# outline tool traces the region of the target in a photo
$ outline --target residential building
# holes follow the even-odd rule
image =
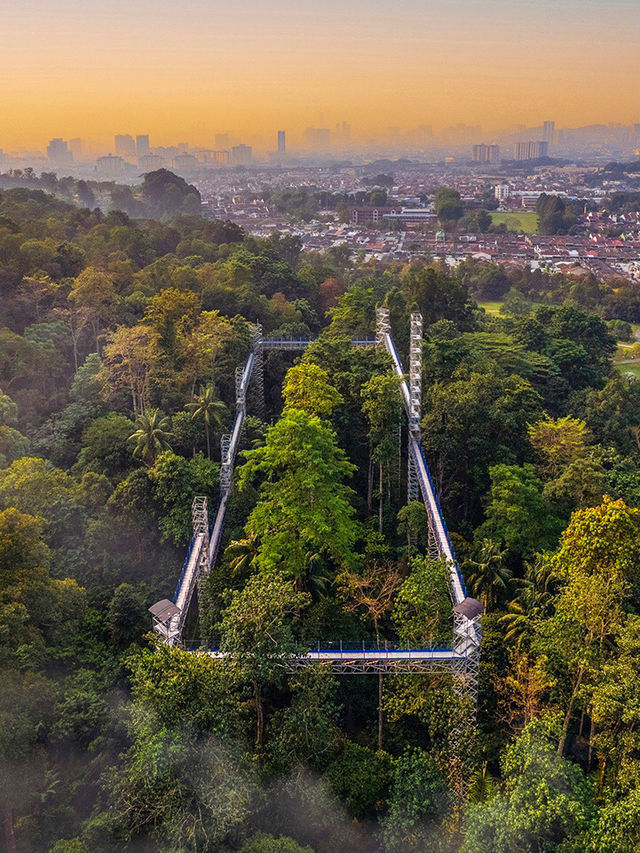
[[[155,154],[147,154],[138,158],[138,167],[144,171],[142,172],[149,172],[157,170],[164,167],[165,163],[164,158]]]
[[[109,155],[97,158],[96,167],[101,176],[108,178],[115,178],[122,177],[127,172],[127,165],[125,161],[122,157],[109,154]]]
[[[68,148],[71,152],[75,161],[77,161],[81,158],[82,154],[82,140],[79,138],[73,138],[68,141]]]
[[[396,208],[388,206],[360,206],[351,208],[350,217],[351,223],[355,225],[370,224],[377,224],[383,222],[384,215],[397,214],[401,211]]]
[[[115,151],[116,155],[121,157],[126,160],[132,161],[135,160],[137,152],[136,148],[136,144],[133,137],[128,134],[117,134],[114,139],[115,145]]]
[[[277,133],[277,151],[279,155],[284,155],[286,152],[286,134],[284,130],[279,130]]]
[[[60,138],[55,138],[49,141],[47,148],[47,156],[50,161],[59,165],[70,165],[73,161],[73,154],[68,148],[67,142]]]
[[[555,121],[545,121],[543,127],[543,140],[550,145],[554,144],[555,138]]]
[[[514,149],[514,160],[518,161],[535,160],[543,158],[548,156],[549,143],[546,141],[527,141],[516,143]]]
[[[136,153],[138,158],[146,156],[150,154],[149,135],[136,135]]]
[[[474,162],[497,162],[500,158],[500,146],[493,144],[490,145],[482,144],[472,146],[472,157]]]
[[[330,149],[331,135],[330,130],[326,128],[307,128],[305,132],[305,139],[306,147],[315,151],[326,151]]]
[[[250,165],[252,160],[252,147],[242,144],[231,147],[231,162],[235,165]]]

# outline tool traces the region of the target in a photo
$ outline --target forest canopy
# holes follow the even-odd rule
[[[253,237],[231,223],[200,218],[191,188],[155,175],[143,184],[145,218],[75,206],[37,189],[0,190],[0,709],[0,816],[5,850],[32,853],[199,853],[480,852],[632,853],[640,840],[638,716],[640,707],[640,384],[614,371],[610,319],[637,320],[635,295],[528,269],[508,272],[468,260],[453,271],[427,259],[404,265],[355,259],[342,250],[308,254],[293,236]],[[378,306],[388,307],[393,334],[406,364],[410,312],[420,310],[424,318],[421,440],[467,587],[485,607],[477,706],[473,716],[447,674],[338,677],[324,666],[288,673],[285,661],[324,641],[356,645],[447,646],[453,634],[447,565],[430,557],[428,519],[421,502],[408,502],[402,401],[389,356],[379,347],[352,347],[349,340],[373,338]],[[152,635],[148,606],[172,595],[192,533],[191,499],[204,495],[212,511],[219,498],[220,439],[231,427],[236,401],[235,371],[250,351],[257,322],[266,338],[314,340],[303,353],[266,352],[264,407],[252,389],[221,550],[185,624],[185,648],[169,648]],[[514,289],[520,294],[501,315],[487,315],[475,300]],[[467,713],[463,755],[452,738],[452,722]],[[441,216],[456,219],[458,199],[441,195]],[[551,227],[568,213],[544,206]],[[214,647],[227,653],[219,658],[187,650]]]

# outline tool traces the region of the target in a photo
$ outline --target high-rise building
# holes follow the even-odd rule
[[[548,151],[549,145],[547,141],[529,141],[516,143],[514,149],[514,160],[518,161],[535,160],[543,158],[548,156]]]
[[[552,145],[555,140],[555,121],[545,121],[543,127],[543,140],[549,144],[547,145]]]
[[[283,130],[279,130],[277,133],[277,150],[278,154],[283,155],[286,153],[286,132]]]
[[[138,158],[138,166],[145,172],[149,172],[157,170],[161,168],[165,165],[165,161],[161,156],[152,154],[144,155]]]
[[[147,135],[136,135],[136,153],[138,158],[149,155],[150,151],[149,136]]]
[[[97,170],[101,176],[109,178],[115,178],[123,176],[127,170],[127,165],[123,157],[110,155],[97,158],[96,164]]]
[[[235,165],[250,165],[252,160],[252,147],[242,144],[231,147],[231,162]]]
[[[327,151],[330,146],[330,141],[331,137],[330,130],[325,128],[307,128],[305,132],[305,140],[307,147],[315,151]]]
[[[79,160],[82,155],[82,140],[79,138],[73,138],[68,141],[68,147],[72,154],[75,161]]]
[[[136,156],[136,145],[132,136],[128,134],[117,134],[114,139],[116,155],[128,160],[133,160]]]
[[[340,145],[346,145],[350,141],[351,133],[351,127],[349,123],[345,121],[336,124],[335,129],[335,140]]]
[[[55,138],[49,141],[47,148],[47,158],[54,163],[61,165],[70,165],[73,161],[73,154],[68,148],[67,142],[60,138]]]
[[[496,162],[500,160],[500,147],[495,144],[488,145],[484,144],[480,144],[472,146],[472,157],[474,162]]]

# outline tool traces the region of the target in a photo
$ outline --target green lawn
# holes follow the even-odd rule
[[[637,362],[633,364],[620,364],[616,365],[619,372],[623,375],[628,375],[632,376],[636,379],[640,380],[640,364]]]
[[[478,302],[478,306],[484,309],[487,314],[494,315],[500,315],[500,309],[503,303],[500,301],[481,301],[483,302]]]
[[[489,211],[494,225],[506,224],[507,228],[512,231],[516,231],[524,233],[536,233],[538,225],[538,217],[537,213],[530,211],[525,211],[520,213]]]
[[[616,352],[614,356],[614,361],[618,362],[629,359],[634,357],[634,345],[628,343],[617,341],[617,348]]]
[[[480,308],[483,308],[488,315],[502,316],[500,313],[500,309],[503,304],[503,301],[480,301],[477,303]],[[537,302],[532,302],[533,310],[539,307],[543,307],[543,303]]]

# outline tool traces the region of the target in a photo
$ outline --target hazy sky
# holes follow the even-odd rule
[[[519,123],[538,124],[548,118],[567,126],[598,122],[638,122],[640,3],[636,0],[98,0],[1,0],[0,23],[3,34],[0,61],[0,147],[41,146],[52,136],[111,139],[114,132],[151,133],[153,145],[186,140],[211,146],[213,133],[232,129],[239,137],[252,132],[269,136],[282,127],[293,137],[306,126],[332,126],[341,119],[351,122],[355,136],[394,127],[430,124],[437,128],[462,121],[491,128]]]

